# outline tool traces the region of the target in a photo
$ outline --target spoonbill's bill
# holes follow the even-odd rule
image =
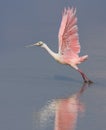
[[[80,73],[84,81],[84,82],[88,83],[92,83],[92,81],[88,79],[88,77],[83,73],[81,69],[79,69],[78,64],[82,63],[83,62],[88,59],[88,55],[80,56],[79,57],[80,49],[82,47],[80,47],[78,31],[77,20],[76,13],[76,9],[74,8],[69,8],[67,9],[65,8],[62,15],[62,19],[58,35],[58,40],[59,42],[58,47],[59,45],[58,52],[59,53],[54,53],[44,42],[40,41],[36,43],[26,46],[26,47],[37,46],[43,47],[56,61],[62,64],[68,65],[75,69],[76,70]]]

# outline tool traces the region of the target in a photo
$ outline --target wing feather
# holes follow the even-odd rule
[[[77,20],[76,13],[76,9],[71,8],[70,10],[70,8],[66,9],[65,7],[63,14],[61,23],[59,32],[58,36],[59,40],[59,53],[64,55],[68,55],[67,54],[71,56],[71,54],[75,53],[77,56],[80,51],[80,46],[78,32]]]

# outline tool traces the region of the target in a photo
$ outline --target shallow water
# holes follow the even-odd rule
[[[28,49],[24,48],[17,51],[5,54],[3,60],[1,57],[0,76],[0,129],[4,130],[6,129],[17,130],[21,129],[26,130],[33,129],[37,130],[44,129],[48,130],[50,129],[54,129],[55,125],[56,108],[55,106],[53,110],[49,110],[49,114],[47,119],[45,115],[40,121],[37,115],[42,109],[47,109],[47,105],[52,103],[53,101],[58,102],[58,100],[66,99],[71,98],[73,94],[77,94],[81,88],[83,84],[82,79],[78,73],[72,69],[61,65],[52,60],[51,57],[47,56],[45,52],[41,52],[43,55],[40,55],[38,60],[39,51],[34,51],[37,49]],[[82,64],[81,67],[85,70],[88,75],[95,83],[86,88],[84,92],[80,95],[79,100],[84,106],[84,112],[78,112],[77,121],[75,125],[76,130],[80,130],[84,129],[89,130],[89,129],[94,130],[94,129],[99,130],[102,126],[102,130],[105,130],[106,126],[105,120],[106,118],[106,90],[105,75],[106,77],[105,64],[106,64],[104,61],[104,66],[101,64],[99,64],[101,69],[97,70],[97,67],[93,68],[89,66],[90,60],[89,63]],[[40,60],[40,56],[44,56],[46,61]],[[45,120],[43,125],[42,120]],[[99,63],[96,60],[94,61]]]

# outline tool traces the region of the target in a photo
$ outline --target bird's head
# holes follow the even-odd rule
[[[27,47],[38,46],[43,47],[44,43],[45,42],[40,41],[39,42],[26,46]]]
[[[45,44],[41,41],[38,42],[32,45],[38,46],[42,46],[41,47]]]

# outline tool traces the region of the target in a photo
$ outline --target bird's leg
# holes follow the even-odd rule
[[[83,79],[85,82],[89,80],[85,74],[79,69],[78,70],[78,71],[81,75]]]
[[[78,70],[78,71],[81,75],[85,83],[90,83],[88,84],[94,83],[90,80],[89,80],[87,76],[79,69]]]

